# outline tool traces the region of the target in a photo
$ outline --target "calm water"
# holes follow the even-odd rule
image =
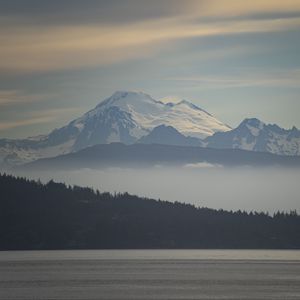
[[[186,250],[110,250],[104,251],[34,251],[0,252],[0,299],[127,299],[270,299],[300,299],[300,251],[280,251]]]

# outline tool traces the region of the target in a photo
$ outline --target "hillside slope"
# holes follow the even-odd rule
[[[88,188],[70,187],[52,181],[45,185],[41,183],[4,175],[0,175],[1,196],[0,201],[0,250],[31,249],[52,249],[135,248],[245,248],[265,249],[270,248],[300,249],[300,218],[296,213],[286,214],[279,213],[272,217],[262,213],[228,212],[222,210],[218,211],[206,208],[197,208],[191,205],[152,200],[126,194],[112,194],[95,192]]]

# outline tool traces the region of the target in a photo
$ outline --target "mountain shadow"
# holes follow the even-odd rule
[[[137,143],[146,144],[161,144],[165,145],[186,146],[202,146],[203,144],[202,140],[199,139],[194,137],[187,137],[182,134],[173,127],[171,126],[161,125],[156,127],[147,135],[138,140]]]
[[[157,165],[168,166],[183,166],[187,164],[210,163],[208,164],[227,166],[271,166],[300,167],[300,156],[282,156],[269,153],[250,151],[235,149],[218,149],[188,146],[177,146],[157,144],[140,144],[126,145],[119,143],[112,143],[110,144],[96,145],[76,152],[51,158],[38,160],[17,168],[25,171],[36,170],[63,170],[87,168],[98,169],[109,167],[149,167]]]

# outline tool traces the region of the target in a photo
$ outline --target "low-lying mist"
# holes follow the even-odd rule
[[[155,167],[147,169],[116,168],[99,170],[84,169],[75,171],[20,173],[16,174],[46,182],[51,179],[73,185],[88,186],[102,191],[117,192],[125,192],[157,199],[190,203],[198,206],[229,210],[266,211],[270,212],[281,211],[300,210],[300,169],[276,168],[228,168],[214,167],[204,164],[205,165],[189,166],[178,168]]]

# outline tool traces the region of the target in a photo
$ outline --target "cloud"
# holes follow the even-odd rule
[[[43,101],[51,96],[50,94],[30,94],[20,90],[11,90],[7,89],[9,90],[0,90],[0,107],[5,107],[20,104],[25,104],[39,101]]]
[[[50,117],[37,117],[35,118],[26,119],[22,120],[10,121],[6,121],[0,122],[0,129],[1,131],[9,129],[11,129],[23,126],[38,124],[52,122],[54,118]]]
[[[20,119],[12,121],[1,121],[0,124],[0,131],[4,131],[6,130],[24,126],[26,126],[38,124],[51,123],[55,120],[58,120],[64,116],[69,114],[72,113],[81,111],[81,109],[79,108],[63,108],[59,109],[51,109],[39,111],[34,111],[29,114],[26,118],[20,120]]]
[[[51,24],[59,25],[90,24],[122,24],[138,22],[142,20],[162,18],[168,16],[181,15],[189,12],[194,1],[187,0],[184,4],[178,0],[154,0],[150,1],[132,0],[115,0],[111,1],[103,0],[87,0],[83,2],[82,0],[56,0],[48,1],[26,0],[26,3],[22,0],[11,0],[9,1],[2,1],[0,13],[1,19],[8,18],[15,22],[40,25]]]
[[[188,82],[194,86],[196,85],[203,89],[230,88],[257,87],[271,87],[275,88],[277,87],[296,88],[300,88],[300,69],[284,70],[272,70],[267,72],[263,70],[259,69],[246,69],[238,75],[232,76],[208,76],[204,75],[200,76],[192,76],[180,77],[166,78],[166,80]]]
[[[36,24],[40,25],[51,24],[59,25],[90,24],[124,24],[140,22],[142,20],[151,20],[172,17],[226,17],[251,15],[255,14],[290,13],[300,12],[300,4],[299,0],[254,0],[250,1],[234,0],[154,0],[150,1],[130,0],[115,0],[111,1],[103,0],[56,0],[48,1],[26,0],[11,0],[9,1],[2,1],[0,13],[1,19],[7,19],[24,24]]]
[[[147,57],[159,53],[165,49],[172,50],[173,43],[190,38],[206,38],[204,37],[256,33],[277,32],[296,29],[300,28],[300,18],[265,19],[261,20],[232,20],[220,22],[199,22],[194,19],[175,17],[140,22],[121,26],[117,25],[87,25],[65,26],[27,26],[23,27],[15,26],[0,29],[0,72],[43,72],[100,66],[128,60]]]
[[[242,45],[238,44],[238,45],[230,43],[225,45],[225,44],[220,47],[212,47],[210,43],[197,44],[197,47],[194,46],[193,48],[189,47],[188,50],[188,56],[186,51],[182,51],[175,56],[174,55],[168,56],[164,55],[162,61],[175,66],[179,63],[186,66],[200,62],[206,62],[210,61],[215,62],[218,60],[224,61],[224,59],[234,59],[246,57],[254,55],[259,55],[269,53],[270,49],[267,45],[253,45],[253,43],[245,42]]]
[[[278,0],[254,0],[250,1],[230,0],[207,0],[203,1],[194,1],[195,7],[201,8],[201,12],[198,14],[209,16],[228,16],[249,15],[257,13],[261,14],[276,13],[293,12],[300,11],[300,2],[297,0],[284,0],[286,1]]]
[[[201,163],[187,164],[183,167],[189,169],[194,169],[211,168],[222,168],[223,166],[219,164],[212,164],[205,162],[199,162]]]

